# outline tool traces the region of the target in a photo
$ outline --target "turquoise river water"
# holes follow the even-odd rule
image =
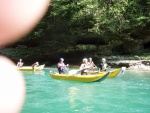
[[[26,99],[23,107],[21,113],[150,113],[150,72],[148,71],[140,71],[126,70],[125,73],[114,78],[108,78],[101,82],[86,83],[76,82],[61,80],[56,80],[51,78],[49,74],[50,69],[51,70],[56,70],[56,68],[48,68],[41,71],[34,72],[30,71],[25,71],[23,72],[26,83]]]

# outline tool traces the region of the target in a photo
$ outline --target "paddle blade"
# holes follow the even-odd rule
[[[121,71],[123,75],[126,69],[126,67],[122,67],[121,69],[123,69]]]
[[[77,74],[78,70],[70,70],[69,73],[69,75],[73,75]]]

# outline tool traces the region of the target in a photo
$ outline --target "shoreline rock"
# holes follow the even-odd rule
[[[126,67],[128,69],[133,69],[146,70],[150,70],[150,60],[109,60],[108,63],[111,67],[115,68],[122,67]]]
[[[126,67],[128,69],[135,69],[146,70],[150,70],[150,66],[149,63],[150,61],[134,61],[130,60],[132,61],[109,61],[108,64],[112,67],[118,68],[119,67]],[[142,63],[144,62],[149,62],[147,63]]]

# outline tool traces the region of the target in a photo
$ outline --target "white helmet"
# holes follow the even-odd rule
[[[88,61],[87,58],[85,58],[81,61],[84,63],[86,63]]]
[[[106,59],[104,58],[102,58],[102,61],[106,61]]]

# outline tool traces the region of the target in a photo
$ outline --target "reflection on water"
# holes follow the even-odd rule
[[[94,96],[97,92],[94,87],[94,85],[86,84],[84,84],[79,86],[74,86],[68,87],[68,98],[69,98],[68,100],[70,104],[70,108],[72,112],[78,112],[76,111],[81,112],[92,112],[94,110],[94,106],[96,102],[97,103],[94,98],[96,98],[92,96]],[[93,102],[92,98],[95,100]]]
[[[75,87],[70,87],[68,88],[69,94],[69,100],[71,109],[76,107],[78,104],[77,105],[76,101],[78,94],[79,89]]]
[[[41,70],[39,71],[34,71],[34,75],[44,75],[45,73],[45,72]]]
[[[25,75],[40,75],[40,76],[45,74],[46,73],[42,70],[37,70],[39,71],[20,71]]]

